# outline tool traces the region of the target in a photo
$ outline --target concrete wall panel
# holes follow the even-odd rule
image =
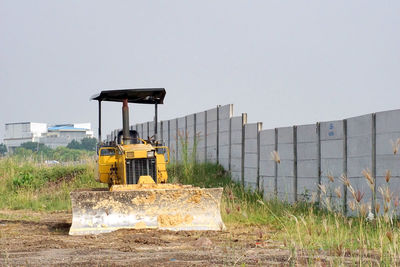
[[[400,155],[377,155],[376,170],[377,176],[385,176],[386,170],[390,170],[392,177],[395,176],[399,176],[400,178]]]
[[[273,157],[271,153],[275,150],[275,145],[263,145],[265,146],[260,146],[260,160],[263,161],[272,161],[273,159]]]
[[[370,188],[369,188],[363,175],[362,176],[362,171],[367,169],[371,170],[372,164],[372,114],[367,114],[367,115],[350,118],[347,120],[348,136],[347,145],[348,143],[348,176],[351,183],[355,190],[359,190],[364,193],[364,200],[370,201],[372,194]]]
[[[176,159],[177,151],[177,146],[178,142],[177,129],[176,125],[177,119],[174,119],[170,120],[170,145],[169,150],[170,148],[170,153],[171,161],[176,162],[177,158]]]
[[[317,159],[318,155],[317,154],[317,143],[315,142],[311,143],[297,143],[297,146],[298,160],[308,160]]]
[[[311,124],[309,125],[305,125],[297,126],[297,142],[300,143],[316,142],[317,136],[316,130],[316,126],[315,124]]]
[[[356,157],[371,156],[372,146],[372,141],[370,132],[366,132],[369,134],[355,137],[348,137],[347,143],[348,145],[348,157]]]
[[[400,132],[392,132],[390,133],[381,133],[376,135],[376,151],[377,155],[393,155],[396,142],[400,137]]]
[[[294,202],[294,187],[293,189],[294,182],[294,178],[289,176],[283,176],[279,175],[278,180],[278,190],[277,195],[279,199],[290,202],[290,203]]]
[[[311,201],[312,195],[313,192],[317,192],[318,188],[318,182],[316,179],[310,178],[303,178],[298,180],[298,191],[297,189],[298,195],[298,199],[302,201]]]
[[[348,133],[347,134],[349,138],[354,137],[369,135],[371,134],[372,122],[372,116],[371,114],[367,114],[362,116],[354,117],[347,119],[347,129]]]
[[[242,145],[242,117],[232,117],[231,120],[231,169],[232,177],[235,176],[235,181],[240,182],[241,178],[241,167]]]
[[[231,169],[230,168],[230,119],[233,114],[233,105],[232,104],[219,107],[218,112],[219,112],[218,116],[219,122],[218,120],[219,134],[218,140],[219,142],[219,152],[218,159],[219,163],[227,170]]]
[[[274,177],[264,176],[261,177],[261,178],[263,182],[264,199],[266,199],[266,200],[275,198],[275,194],[274,190],[275,188],[274,183],[275,185],[275,181]]]
[[[259,124],[255,123],[245,125],[245,156],[244,160],[245,172],[245,184],[250,185],[255,188],[257,188],[257,178],[258,156],[258,140],[257,142],[259,128]]]
[[[217,108],[215,108],[207,110],[207,122],[216,121],[217,119]]]
[[[329,201],[331,207],[337,210],[341,209],[343,205],[343,200],[338,198],[335,193],[335,188],[339,188],[342,195],[344,196],[343,185],[340,179],[344,171],[343,167],[344,147],[344,135],[343,120],[333,121],[320,123],[321,135],[321,182],[326,188],[327,193],[325,194],[321,191],[321,200],[323,204]],[[328,177],[328,176],[332,176],[334,180],[332,183]]]
[[[260,160],[260,176],[267,176],[274,177],[275,173],[275,163],[272,159],[270,160]]]
[[[244,176],[245,174],[245,179],[244,183],[246,188],[250,188],[254,190],[258,189],[257,188],[257,170],[258,169],[254,168],[245,167],[245,171]]]
[[[207,110],[207,134],[206,132],[207,138],[207,149],[206,147],[207,153],[207,161],[212,162],[216,162],[217,160],[217,108]]]
[[[292,144],[293,142],[293,127],[280,127],[282,128],[278,128],[278,140],[279,144]]]
[[[260,131],[260,144],[261,146],[268,145],[274,145],[275,143],[275,131],[274,129],[270,129],[268,130],[264,130]]]
[[[204,162],[205,158],[205,112],[198,112],[200,113],[196,113],[196,120],[197,148],[197,156],[196,158],[198,162]]]
[[[338,159],[338,158],[342,159],[343,157],[343,140],[330,140],[322,141],[321,139],[321,158],[326,159]]]
[[[219,135],[219,140],[220,150],[222,147],[229,146],[229,132],[220,132]]]
[[[220,117],[219,124],[219,129],[220,133],[223,132],[229,132],[230,123],[230,119],[221,119]]]
[[[343,122],[342,120],[339,120],[335,121],[321,122],[320,124],[321,140],[328,140],[343,139]]]
[[[278,146],[278,151],[281,161],[284,160],[293,160],[293,144],[281,143],[279,143]]]
[[[260,176],[263,178],[264,186],[268,188],[272,186],[271,192],[273,193],[274,187],[275,163],[272,158],[271,154],[275,149],[275,132],[275,129],[265,130],[260,131]],[[264,191],[266,190],[264,187]]]
[[[241,172],[241,159],[239,158],[232,158],[231,160],[231,164],[232,172],[236,171],[237,172]]]
[[[165,145],[169,147],[169,139],[168,135],[169,131],[168,125],[168,121],[162,121],[163,126],[162,129],[162,134],[164,145]]]
[[[154,121],[150,121],[148,125],[149,125],[149,135],[151,138],[154,134]]]
[[[246,124],[245,127],[245,135],[246,139],[256,139],[258,134],[258,124],[256,123],[252,123],[250,124]]]
[[[229,105],[220,106],[219,109],[219,119],[221,120],[228,119],[233,116],[233,104],[227,104]]]
[[[326,159],[322,158],[321,161],[321,170],[322,176],[325,176],[329,174],[336,176],[341,176],[343,173],[343,159]]]
[[[377,134],[384,133],[396,132],[400,132],[400,110],[393,110],[391,111],[377,112],[376,115],[376,130]]]
[[[256,170],[257,166],[257,154],[255,153],[246,153],[245,156],[245,167],[251,168],[255,168]]]
[[[250,139],[246,138],[245,141],[246,142],[245,145],[245,152],[248,153],[256,153],[258,148],[257,138],[253,139]]]
[[[312,178],[317,179],[318,177],[318,171],[317,164],[318,164],[316,159],[314,160],[306,160],[298,161],[297,165],[298,171],[298,177],[300,181],[300,178]]]

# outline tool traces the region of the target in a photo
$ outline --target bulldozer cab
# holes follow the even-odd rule
[[[97,180],[103,183],[107,183],[111,189],[115,185],[125,185],[143,183],[166,183],[167,177],[166,164],[169,162],[164,159],[167,148],[162,147],[157,140],[157,105],[162,104],[166,93],[164,88],[157,88],[155,89],[135,89],[113,90],[106,90],[92,97],[91,100],[97,100],[99,104],[99,126],[98,163]],[[130,129],[129,122],[129,103],[146,104],[153,104],[155,107],[155,127],[154,131],[155,135],[154,139],[149,137],[146,139],[140,137],[137,131]],[[103,101],[122,102],[122,129],[118,132],[113,140],[106,142],[102,142],[101,137],[101,104]]]

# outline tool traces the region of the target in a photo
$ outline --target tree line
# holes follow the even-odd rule
[[[81,141],[73,140],[65,147],[58,147],[54,149],[49,147],[44,144],[36,142],[26,142],[21,144],[20,147],[15,148],[12,154],[16,156],[31,157],[35,158],[40,157],[47,159],[51,159],[65,161],[74,160],[72,161],[78,160],[85,156],[89,156],[93,154],[96,150],[97,144],[97,138],[83,138]],[[4,144],[0,144],[0,155],[3,156],[8,152],[7,148]]]

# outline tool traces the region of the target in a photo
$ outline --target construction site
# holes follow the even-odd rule
[[[400,61],[400,3],[392,1],[381,3],[368,0],[323,2],[309,1],[178,1],[98,1],[0,0],[0,126],[0,164],[0,266],[400,266],[400,111],[399,107]]]

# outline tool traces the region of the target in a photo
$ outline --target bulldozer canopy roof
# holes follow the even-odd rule
[[[106,101],[121,102],[125,99],[128,99],[128,102],[132,103],[147,104],[163,104],[163,102],[166,92],[164,88],[148,88],[144,89],[128,89],[110,90],[100,91],[102,92],[91,97],[91,100]]]

